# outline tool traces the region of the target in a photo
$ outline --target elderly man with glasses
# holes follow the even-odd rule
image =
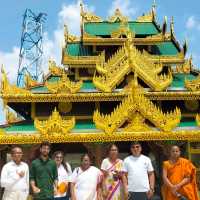
[[[22,153],[22,148],[18,146],[14,146],[11,150],[11,154],[12,160],[3,166],[3,168],[1,174],[1,187],[5,188],[3,196],[3,200],[26,200],[28,196],[29,192],[29,169],[27,164],[23,162],[22,161],[23,151]]]
[[[123,167],[124,177],[123,175],[124,182],[123,180],[125,191],[125,199],[134,200],[146,200],[151,199],[154,193],[155,178],[154,174],[154,170],[151,161],[148,157],[141,154],[142,150],[142,146],[139,142],[135,142],[131,144],[131,155],[124,159]]]

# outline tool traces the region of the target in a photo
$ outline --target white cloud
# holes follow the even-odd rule
[[[49,33],[44,33],[44,56],[43,61],[44,65],[44,71],[46,72],[48,68],[47,67],[47,63],[50,58],[55,60],[58,65],[62,64],[61,63],[61,60],[62,46],[64,42],[64,34],[63,30],[64,24],[66,24],[68,28],[69,33],[75,35],[79,36],[80,34],[80,3],[78,0],[77,2],[70,4],[63,4],[62,8],[58,14],[58,24],[57,28],[54,32],[53,37],[53,39],[49,39],[48,34]],[[84,10],[94,11],[94,7],[90,6],[84,5]]]
[[[69,31],[71,34],[80,35],[80,8],[78,0],[77,3],[67,4],[69,5],[64,4],[58,14],[58,25],[56,30],[54,31],[52,40],[49,38],[48,33],[44,33],[44,41],[43,46],[44,44],[44,48],[43,66],[44,72],[48,72],[48,61],[50,58],[55,60],[58,65],[62,64],[61,63],[61,58],[62,46],[64,42],[64,35],[63,30],[64,24],[67,24]]]
[[[77,0],[77,2],[70,4],[64,4],[58,14],[58,25],[56,29],[53,34],[53,38],[49,38],[49,36],[47,32],[44,33],[43,42],[43,52],[44,50],[43,59],[43,63],[42,67],[44,72],[48,72],[48,61],[50,58],[56,60],[57,64],[61,64],[61,57],[62,45],[64,41],[64,35],[63,30],[64,24],[67,24],[70,32],[72,34],[80,35],[80,4]],[[11,82],[16,82],[18,66],[19,54],[20,48],[18,47],[13,47],[11,51],[9,52],[4,52],[0,50],[0,65],[4,64],[6,73],[8,74],[8,77]],[[2,113],[2,103],[0,103],[0,113]],[[5,120],[0,118],[0,123]],[[94,8],[90,7],[89,10],[94,10]],[[86,8],[87,10],[87,5]]]
[[[137,6],[136,7],[134,3],[134,5],[135,7],[132,7],[133,3],[133,1],[129,0],[114,0],[113,2],[112,0],[111,8],[110,8],[108,13],[109,15],[110,16],[114,14],[114,12],[117,8],[121,10],[119,11],[121,11],[123,15],[130,17],[134,16],[136,13],[138,9]]]
[[[4,66],[4,68],[8,75],[9,79],[13,82],[17,81],[16,80],[16,76],[18,68],[19,57],[19,53],[20,49],[17,47],[13,47],[11,51],[12,52],[4,52],[0,51],[0,64],[2,67],[2,63]]]
[[[58,25],[56,29],[53,34],[53,38],[49,38],[49,36],[47,32],[44,33],[43,46],[43,52],[44,50],[43,59],[43,63],[42,67],[44,72],[47,72],[48,66],[48,61],[50,58],[55,60],[58,64],[61,64],[61,57],[62,45],[64,41],[64,35],[63,30],[64,24],[67,24],[70,33],[77,35],[80,35],[80,8],[78,0],[77,2],[70,4],[64,4],[58,14]],[[18,47],[13,47],[11,51],[9,52],[4,52],[0,50],[0,64],[4,64],[5,68],[5,70],[8,74],[9,79],[13,81],[12,82],[16,81],[18,66],[19,52],[20,48]],[[91,6],[89,10],[94,10]]]
[[[200,20],[196,19],[196,17],[195,16],[191,16],[187,19],[186,24],[186,28],[189,29],[196,29],[200,30]]]
[[[194,16],[191,16],[187,19],[186,24],[186,28],[191,29],[195,27],[196,22],[194,18]]]

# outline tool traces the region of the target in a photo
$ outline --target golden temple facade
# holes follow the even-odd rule
[[[96,148],[95,152],[103,149],[106,142],[128,142],[136,140],[143,141],[152,141],[155,145],[164,147],[170,143],[177,142],[185,145],[187,154],[195,163],[200,174],[200,163],[196,159],[200,154],[200,107],[199,103],[200,97],[200,80],[199,71],[193,66],[192,58],[186,59],[187,43],[180,44],[176,39],[174,27],[174,19],[172,18],[168,26],[166,16],[161,25],[157,22],[155,5],[153,5],[149,12],[133,20],[125,16],[117,8],[113,16],[105,19],[85,11],[82,3],[80,9],[81,36],[74,36],[69,33],[66,24],[64,28],[64,35],[65,43],[62,49],[62,66],[58,66],[53,60],[49,60],[49,72],[44,78],[44,82],[38,83],[26,75],[26,88],[20,88],[10,83],[3,68],[2,70],[1,96],[5,108],[12,108],[20,117],[16,116],[11,112],[7,112],[7,124],[0,127],[0,145],[19,144],[37,144],[45,140],[55,143],[82,143],[88,149]]]

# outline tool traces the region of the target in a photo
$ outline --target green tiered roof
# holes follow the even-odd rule
[[[170,41],[168,41],[158,44],[157,43],[154,47],[155,54],[158,55],[168,55],[170,56],[177,55],[179,52],[178,48],[176,47],[174,43]]]
[[[66,49],[66,53],[71,56],[90,56],[95,55],[92,52],[92,46],[84,46],[79,42],[75,42],[77,43],[70,43],[68,44]]]
[[[170,87],[177,88],[184,88],[185,84],[185,79],[188,80],[192,80],[196,79],[196,76],[192,75],[194,74],[190,74],[176,73],[178,74],[173,74],[173,81]]]
[[[91,23],[84,23],[84,31],[89,34],[91,35],[100,36],[107,36],[111,35],[111,33],[119,28],[121,23],[120,22],[116,22],[112,23],[104,21],[105,22]],[[154,23],[148,22],[150,23],[146,22],[142,23],[143,22],[128,22],[129,27],[131,31],[132,31],[137,35],[143,37],[145,36],[158,34],[160,32]]]

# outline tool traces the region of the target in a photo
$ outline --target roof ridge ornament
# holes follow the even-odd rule
[[[162,27],[162,33],[165,37],[167,30],[167,15],[166,17],[165,15],[164,20]]]
[[[136,22],[152,22],[156,21],[156,4],[155,0],[153,1],[155,2],[153,2],[151,10],[145,14],[143,14],[143,15],[138,17],[136,20]]]
[[[115,13],[114,11],[114,15],[113,15],[108,18],[108,22],[114,23],[115,22],[128,22],[128,17],[122,15],[122,14],[119,8],[116,8]]]
[[[173,38],[174,37],[175,38],[174,23],[174,17],[172,15],[170,25],[170,32]]]
[[[69,33],[68,28],[66,24],[64,24],[64,34],[65,44],[69,43],[78,42],[80,41],[80,38],[74,35],[70,34]]]
[[[82,80],[78,81],[79,82],[74,82],[69,79],[65,71],[63,69],[62,72],[61,79],[59,81],[55,82],[48,82],[47,80],[45,84],[49,91],[53,93],[60,93],[65,94],[69,93],[71,94],[76,93],[81,89],[83,82]]]
[[[129,26],[128,21],[121,21],[119,26],[118,29],[114,30],[111,34],[111,38],[119,38],[123,36],[123,35],[127,37],[130,30]],[[135,33],[132,32],[133,36],[134,37],[135,37]]]
[[[103,20],[101,19],[102,18],[96,15],[91,12],[88,12],[84,11],[84,6],[82,1],[80,1],[80,13],[82,24],[86,22],[103,22]]]
[[[4,69],[3,64],[1,70],[2,75],[1,82],[1,89],[0,93],[4,95],[4,94],[7,95],[18,95],[25,94],[25,95],[27,94],[28,95],[32,93],[28,90],[21,88],[20,88],[13,84],[10,84],[8,78]]]
[[[62,68],[59,66],[57,66],[55,61],[50,59],[48,62],[49,72],[50,70],[51,75],[56,76],[61,76],[63,72],[63,68]]]

